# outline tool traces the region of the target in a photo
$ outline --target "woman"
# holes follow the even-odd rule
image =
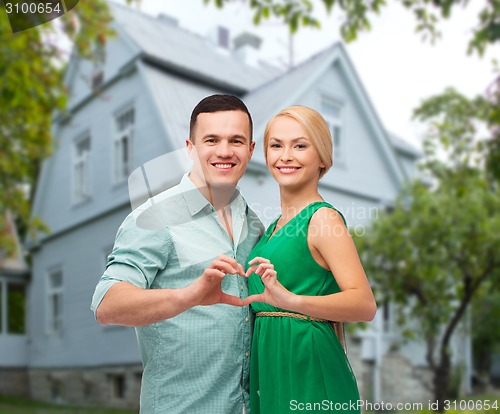
[[[343,348],[329,321],[369,321],[373,319],[376,309],[374,297],[341,213],[324,201],[318,191],[318,181],[332,166],[332,139],[327,124],[318,112],[304,106],[293,106],[283,110],[269,120],[265,131],[264,146],[267,166],[279,185],[282,215],[271,224],[249,256],[249,296],[244,303],[251,304],[256,317],[252,347],[250,372],[251,414],[279,414],[311,407],[324,410],[358,412],[357,404],[359,397],[356,381]]]

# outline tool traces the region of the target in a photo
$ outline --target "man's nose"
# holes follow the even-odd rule
[[[233,155],[232,148],[229,142],[223,141],[221,141],[217,146],[216,150],[216,154],[218,157],[227,158],[232,156]]]

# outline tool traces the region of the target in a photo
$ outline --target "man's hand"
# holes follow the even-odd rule
[[[242,299],[238,297],[224,293],[221,288],[221,284],[223,279],[226,274],[238,274],[245,277],[244,268],[234,259],[224,255],[222,255],[215,259],[211,264],[195,282],[183,289],[184,290],[185,298],[189,303],[190,307],[198,305],[211,305],[219,303],[227,304],[235,306],[243,306],[244,304]]]

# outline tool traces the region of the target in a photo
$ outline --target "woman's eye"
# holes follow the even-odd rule
[[[281,146],[278,144],[271,144],[270,147],[273,148],[278,148]]]
[[[305,149],[307,146],[304,144],[298,144],[297,143],[296,148],[301,149]]]

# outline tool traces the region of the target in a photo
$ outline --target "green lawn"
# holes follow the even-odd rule
[[[0,397],[0,414],[137,414],[137,411],[127,410],[110,409],[74,407],[53,405],[22,400],[20,399],[5,397]]]
[[[137,414],[137,411],[112,409],[74,407],[53,405],[0,396],[0,414]],[[473,410],[459,411],[451,410],[446,412],[449,414],[461,414],[496,413],[500,414],[500,403],[498,395],[482,395],[484,396],[464,397],[462,400],[489,401],[490,404],[497,400],[498,408],[496,409],[492,408],[488,411],[484,410]],[[424,409],[423,411],[419,411],[418,414],[436,414],[435,411]],[[414,414],[409,412],[404,412],[404,414]]]

